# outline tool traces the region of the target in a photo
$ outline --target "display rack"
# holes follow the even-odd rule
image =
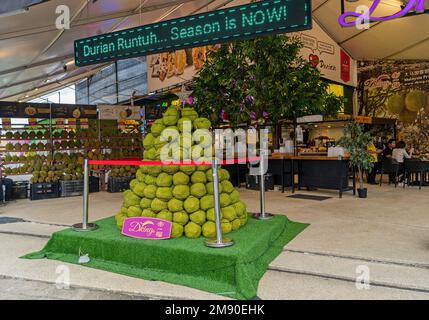
[[[126,124],[124,128],[119,129],[115,121],[109,121],[97,119],[89,119],[87,128],[77,125],[62,124],[60,128],[51,119],[38,119],[37,125],[21,124],[8,125],[5,129],[3,124],[0,124],[0,179],[7,177],[13,178],[20,176],[32,176],[34,170],[29,169],[33,160],[53,167],[63,163],[54,159],[56,154],[64,154],[96,160],[130,158],[143,158],[142,136],[140,130],[140,123]],[[93,166],[90,173],[101,181],[102,189],[107,175],[112,169],[106,166]],[[17,149],[16,145],[24,145],[24,149],[21,147]],[[29,171],[21,168],[28,166]],[[119,177],[125,173],[116,173]],[[39,184],[33,181],[34,186]],[[67,173],[63,173],[62,178]],[[68,147],[73,145],[77,147]]]

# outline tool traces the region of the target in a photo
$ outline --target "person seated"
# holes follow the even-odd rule
[[[383,151],[382,155],[383,159],[387,159],[392,158],[392,154],[394,149],[395,149],[396,145],[396,140],[394,139],[390,139],[387,144]]]
[[[400,165],[399,170],[400,174],[401,173],[403,172],[404,168],[404,163],[405,159],[409,159],[411,158],[414,151],[414,147],[410,149],[410,153],[407,153],[406,148],[406,143],[403,141],[399,141],[396,146],[392,153],[392,158]],[[401,174],[400,178],[400,182],[404,182],[405,178],[403,174]]]
[[[403,141],[399,141],[396,146],[394,150],[393,148],[392,154],[392,158],[398,163],[403,164],[405,159],[409,159],[411,158],[414,151],[414,147],[410,149],[410,153],[408,154],[406,150],[406,143]]]

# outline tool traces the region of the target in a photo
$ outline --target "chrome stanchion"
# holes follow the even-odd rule
[[[219,196],[219,188],[218,165],[218,160],[215,158],[212,163],[213,180],[214,188],[215,219],[216,227],[216,238],[206,240],[204,244],[208,247],[217,248],[221,248],[228,247],[234,245],[234,241],[232,239],[228,238],[222,236],[221,219],[220,203]]]
[[[82,223],[78,223],[73,225],[73,230],[78,231],[91,231],[97,229],[98,227],[99,226],[94,223],[89,223],[88,220],[89,195],[89,171],[88,158],[84,159],[84,180],[83,201],[83,221]]]
[[[264,163],[264,155],[262,150],[261,151],[260,169],[259,182],[260,190],[260,212],[253,215],[254,218],[260,220],[270,220],[274,218],[274,215],[270,213],[266,213],[265,206],[265,174],[264,168],[265,170]]]

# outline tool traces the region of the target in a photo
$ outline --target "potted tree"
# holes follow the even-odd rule
[[[373,167],[373,163],[371,161],[371,156],[367,149],[368,144],[373,140],[371,136],[368,132],[364,133],[363,126],[355,122],[349,122],[344,129],[344,135],[338,142],[339,145],[344,148],[347,149],[350,154],[350,161],[353,166],[357,168],[360,188],[359,187],[358,192],[359,198],[367,198],[367,188],[364,188],[363,174],[365,170],[371,171]]]
[[[250,40],[244,40],[222,45],[216,50],[209,53],[207,61],[194,79],[194,106],[201,115],[210,118],[214,126],[223,121],[222,116],[226,114],[232,126],[247,123],[258,126],[262,126],[268,122],[275,123],[280,119],[287,119],[295,121],[298,117],[316,114],[336,114],[344,102],[343,99],[327,91],[328,83],[321,80],[321,74],[319,70],[313,67],[309,61],[302,58],[300,54],[303,44],[298,37],[280,36],[266,36]]]

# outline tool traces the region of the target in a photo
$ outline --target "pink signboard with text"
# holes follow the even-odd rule
[[[134,217],[132,218],[128,218],[124,220],[122,231],[122,234],[129,237],[144,239],[150,239],[154,240],[169,239],[171,235],[172,222],[165,220],[155,218],[143,217]]]

